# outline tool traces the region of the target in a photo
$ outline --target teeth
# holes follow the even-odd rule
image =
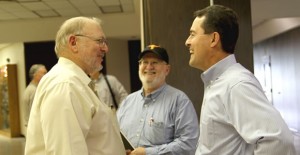
[[[154,72],[143,72],[146,74],[151,74],[151,75],[156,73]]]

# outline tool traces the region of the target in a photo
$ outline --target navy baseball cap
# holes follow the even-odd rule
[[[164,61],[168,64],[169,64],[169,57],[167,53],[166,49],[163,48],[157,45],[155,45],[151,44],[153,45],[149,45],[139,54],[138,58],[139,60],[142,59],[142,58],[145,54],[151,52],[149,53],[153,53],[157,55],[160,59]]]

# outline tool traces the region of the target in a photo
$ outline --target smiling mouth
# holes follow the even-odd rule
[[[143,73],[147,75],[153,75],[157,73],[155,72],[147,71]]]

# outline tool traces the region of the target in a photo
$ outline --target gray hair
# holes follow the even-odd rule
[[[29,71],[29,76],[31,81],[33,78],[35,73],[42,67],[47,68],[42,64],[35,64],[33,65],[32,65]]]
[[[82,33],[82,31],[86,23],[90,22],[94,22],[100,25],[101,27],[101,20],[97,18],[93,17],[75,17],[67,20],[63,23],[57,33],[55,42],[55,52],[58,57],[59,57],[61,51],[63,51],[66,46],[68,42],[69,36]]]

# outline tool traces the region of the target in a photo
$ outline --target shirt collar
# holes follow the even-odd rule
[[[166,86],[168,84],[164,83],[163,85],[156,90],[151,93],[147,96],[145,97],[143,92],[143,88],[141,88],[140,93],[143,99],[144,98],[149,98],[153,99],[151,100],[156,99]]]
[[[222,74],[232,65],[236,63],[236,60],[234,54],[231,54],[223,59],[212,66],[207,70],[201,74],[201,77],[205,86],[209,85],[212,82],[218,79],[221,75]]]
[[[60,57],[58,61],[58,64],[62,64],[66,66],[76,73],[77,77],[78,75],[79,77],[82,81],[84,84],[88,85],[91,81],[91,80],[87,74],[77,65],[72,61],[71,60],[64,57]]]

